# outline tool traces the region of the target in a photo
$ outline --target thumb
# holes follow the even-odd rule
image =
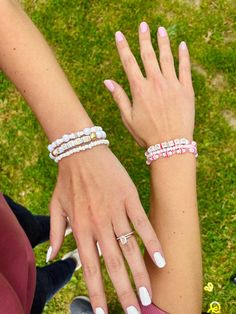
[[[63,243],[64,239],[66,226],[67,224],[67,220],[64,212],[58,200],[52,200],[50,206],[50,247],[49,247],[47,252],[46,261],[47,263],[51,260],[55,258],[59,251]]]
[[[113,80],[106,80],[105,79],[104,84],[106,87],[111,93],[120,110],[121,114],[125,120],[130,121],[131,119],[131,114],[132,106],[129,98],[123,88]]]

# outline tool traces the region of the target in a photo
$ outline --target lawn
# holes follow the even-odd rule
[[[138,25],[143,20],[148,22],[152,30],[154,46],[157,26],[163,25],[168,29],[175,58],[177,55],[177,48],[180,41],[185,40],[188,44],[191,53],[193,78],[196,96],[196,122],[195,137],[199,145],[198,172],[198,189],[199,209],[202,234],[204,273],[204,285],[211,281],[214,286],[213,292],[204,292],[203,309],[206,313],[212,300],[221,303],[221,314],[236,314],[236,285],[230,283],[229,277],[236,272],[236,106],[235,74],[236,62],[236,34],[235,30],[236,14],[236,5],[231,1],[207,1],[123,0],[118,1],[108,0],[24,0],[24,5],[27,12],[46,37],[85,107],[96,124],[102,125],[108,134],[112,149],[127,169],[138,188],[146,211],[149,207],[149,192],[148,187],[149,177],[142,150],[134,142],[121,123],[118,111],[109,94],[103,86],[102,80],[112,78],[129,88],[124,76],[115,47],[114,38],[115,31],[120,30],[125,33],[135,54],[140,62],[137,34]],[[48,205],[56,179],[57,167],[48,157],[47,148],[47,139],[35,118],[15,88],[1,73],[0,76],[0,189],[36,213],[48,214]],[[81,272],[77,272],[69,283],[45,308],[44,314],[67,314],[70,300],[78,294],[87,294]],[[110,311],[114,314],[123,313],[107,275],[104,269],[104,276]],[[44,265],[48,243],[39,247],[35,251],[38,265]],[[61,251],[61,255],[75,247],[72,237],[68,237]]]

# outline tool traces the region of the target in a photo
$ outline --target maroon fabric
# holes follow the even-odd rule
[[[168,313],[163,311],[153,304],[152,304],[148,306],[144,306],[140,305],[141,311],[142,314],[166,314]]]
[[[0,192],[0,313],[9,314],[23,314],[21,313],[29,314],[31,308],[35,290],[36,271],[33,251],[29,241],[14,215],[10,209],[2,194]]]

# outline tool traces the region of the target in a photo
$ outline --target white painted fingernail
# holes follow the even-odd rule
[[[130,306],[126,309],[128,314],[139,314],[138,309],[137,311],[136,307],[132,306]]]
[[[139,290],[139,295],[142,305],[147,306],[151,304],[151,300],[148,290],[147,291],[146,287],[140,287]]]
[[[100,307],[95,309],[95,314],[105,314],[104,310]]]
[[[161,254],[160,252],[155,252],[154,255],[154,259],[156,264],[159,268],[163,268],[166,264],[166,262],[164,258]]]
[[[48,249],[46,257],[46,262],[47,264],[50,260],[50,259],[52,252],[52,247],[51,245]]]

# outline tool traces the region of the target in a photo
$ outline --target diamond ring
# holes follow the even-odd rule
[[[120,241],[121,244],[124,245],[128,243],[128,239],[134,234],[134,231],[132,231],[128,233],[120,236],[116,238],[119,242]]]

